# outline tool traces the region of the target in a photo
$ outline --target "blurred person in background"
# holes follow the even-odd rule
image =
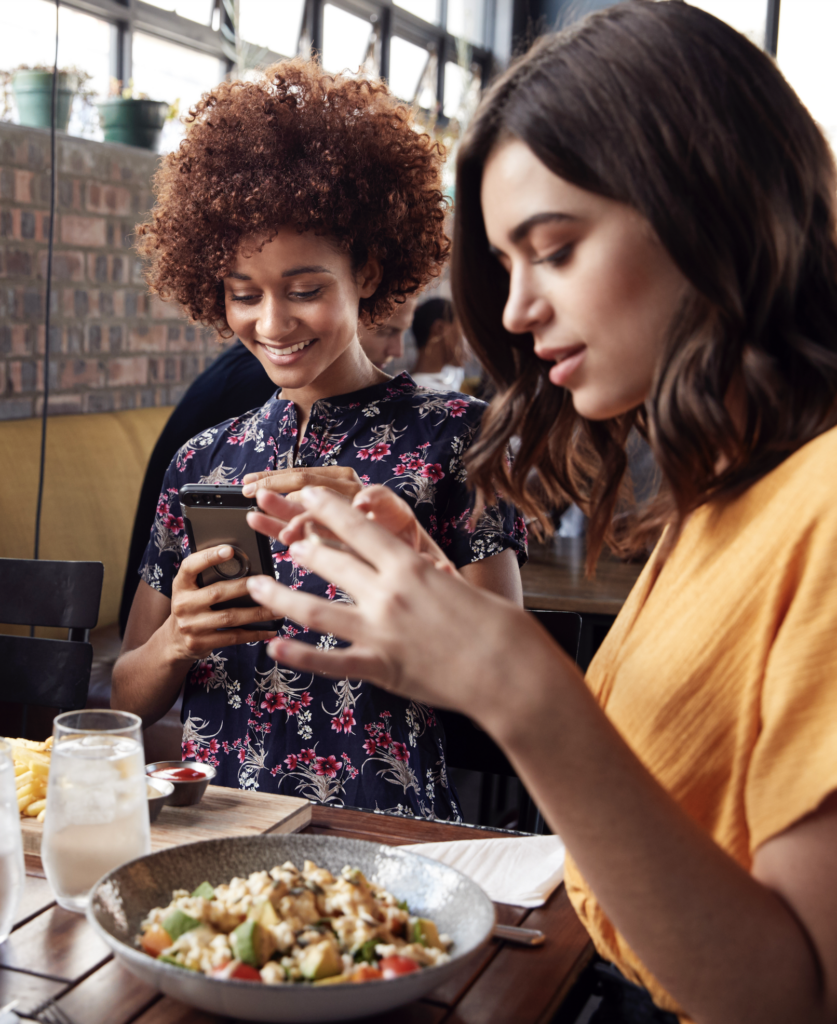
[[[412,379],[421,386],[442,391],[460,391],[465,377],[465,346],[461,331],[454,315],[452,301],[444,298],[430,298],[419,305],[414,314],[412,328],[418,352],[417,361],[411,372]]]

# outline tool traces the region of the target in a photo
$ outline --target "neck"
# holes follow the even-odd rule
[[[301,440],[306,430],[313,404],[318,401],[353,392],[390,379],[390,375],[374,366],[365,355],[358,341],[350,347],[315,380],[299,388],[282,388],[281,397],[294,403],[297,415],[298,440]]]

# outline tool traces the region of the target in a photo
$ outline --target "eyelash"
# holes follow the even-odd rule
[[[573,243],[566,245],[553,254],[534,261],[535,265],[546,264],[553,266],[559,266],[565,263],[569,258],[572,253],[573,247]]]
[[[318,295],[321,290],[319,287],[306,292],[294,292],[288,293],[289,297],[303,301],[310,301]],[[233,302],[249,303],[259,299],[259,295],[232,295],[230,297]]]

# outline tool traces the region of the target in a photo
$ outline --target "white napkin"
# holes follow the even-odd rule
[[[540,907],[563,880],[565,852],[564,844],[557,835],[478,839],[410,845],[409,850],[439,861],[460,870],[478,884],[493,901],[530,908]]]

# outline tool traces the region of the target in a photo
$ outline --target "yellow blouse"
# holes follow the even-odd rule
[[[816,809],[837,786],[837,427],[812,440],[735,500],[705,506],[694,513],[664,564],[656,548],[588,671],[586,684],[640,760],[681,806],[729,855],[749,870],[755,849]],[[646,969],[607,918],[569,857],[565,877],[569,896],[601,955],[616,964],[626,976],[648,988],[659,1006],[689,1019]]]

